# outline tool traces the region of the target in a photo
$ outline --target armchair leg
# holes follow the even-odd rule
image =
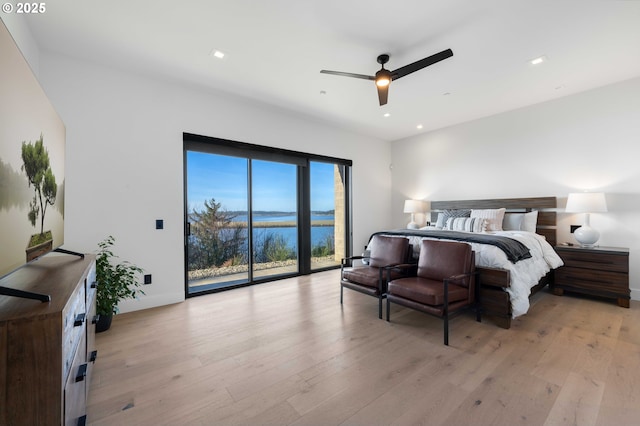
[[[382,296],[379,296],[379,319],[382,319],[382,313],[383,301]]]
[[[387,296],[386,309],[387,307],[386,316],[386,321],[389,322],[390,320],[390,307],[391,303],[388,297]]]
[[[444,343],[447,347],[449,344],[449,329],[448,324],[449,320],[448,315],[445,315],[444,318]]]
[[[340,304],[343,304],[343,288],[344,288],[342,284],[340,286]]]
[[[475,286],[475,302],[474,304],[476,312],[476,320],[477,322],[481,322],[482,307],[480,296],[481,295],[479,282],[476,275]]]

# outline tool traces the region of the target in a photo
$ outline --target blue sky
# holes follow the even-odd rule
[[[205,201],[213,198],[222,204],[223,209],[233,211],[247,209],[247,159],[235,157],[189,151],[187,153],[188,207],[200,209]],[[253,160],[253,210],[260,210],[292,212],[296,210],[296,165],[257,160]],[[311,209],[315,211],[334,209],[333,164],[313,162],[311,166]]]

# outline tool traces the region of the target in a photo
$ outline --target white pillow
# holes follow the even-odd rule
[[[449,230],[458,231],[462,231],[480,233],[485,231],[485,219],[479,218],[462,217],[456,218],[452,217],[446,220],[446,224],[444,229]]]
[[[535,233],[536,231],[537,225],[538,211],[533,211],[524,214],[524,217],[521,226],[521,230],[524,231],[531,232]]]
[[[460,217],[469,217],[471,210],[469,209],[458,209],[454,210],[444,210],[444,212],[438,213],[437,221],[435,226],[439,229],[445,228],[447,219],[451,218]]]
[[[502,227],[504,231],[517,231],[521,230],[521,226],[523,221],[524,215],[523,213],[506,213],[504,217]]]
[[[480,218],[485,219],[487,231],[499,231],[503,230],[502,225],[506,209],[504,207],[499,209],[486,209],[472,210],[470,217],[473,218]]]
[[[530,232],[536,232],[537,223],[538,211],[534,211],[526,213],[506,213],[504,217],[503,224],[503,230],[520,230]]]

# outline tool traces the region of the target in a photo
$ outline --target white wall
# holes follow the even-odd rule
[[[630,248],[630,284],[633,299],[640,300],[640,225],[640,82],[638,78],[575,95],[431,132],[392,143],[392,185],[393,221],[396,226],[403,226],[409,218],[402,211],[403,200],[409,198],[440,200],[554,196],[558,197],[558,207],[565,208],[567,193],[586,189],[606,192],[609,213],[591,214],[591,225],[601,232],[600,245]],[[582,224],[582,215],[563,213],[560,208],[558,241],[574,241],[569,231],[569,224]]]
[[[54,54],[43,53],[40,57],[40,79],[67,128],[65,248],[87,252],[95,251],[97,242],[110,234],[116,238],[115,252],[122,258],[137,264],[153,275],[153,284],[145,287],[146,297],[120,305],[123,311],[136,310],[184,300],[183,209],[183,167],[182,134],[186,132],[349,159],[353,160],[354,247],[360,249],[373,231],[387,227],[391,220],[390,207],[391,179],[389,168],[390,143],[342,130],[274,108],[228,95],[128,73]],[[164,219],[165,230],[155,230],[155,219]]]
[[[21,51],[23,55],[29,64],[37,78],[39,75],[39,57],[40,53],[37,44],[28,27],[25,20],[25,15],[14,13],[9,14],[3,13],[0,18],[3,22]]]

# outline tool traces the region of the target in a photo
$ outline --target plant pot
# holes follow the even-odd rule
[[[98,321],[96,323],[96,333],[104,332],[105,331],[109,330],[112,321],[113,315],[99,315]]]

